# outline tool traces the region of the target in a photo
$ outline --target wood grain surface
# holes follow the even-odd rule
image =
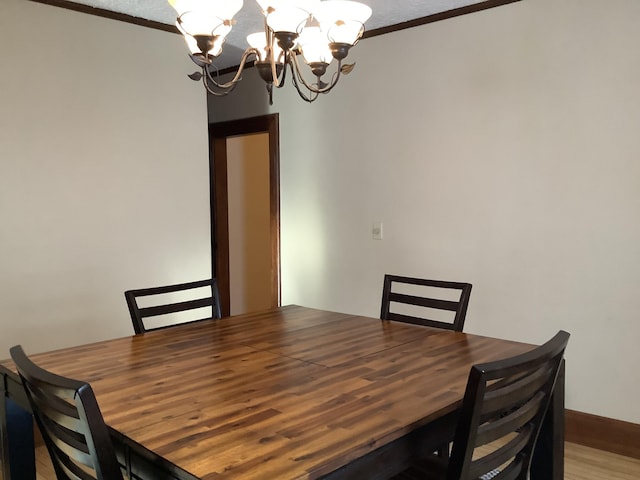
[[[161,456],[198,479],[300,479],[320,477],[454,410],[462,399],[470,365],[514,355],[532,349],[530,345],[413,325],[293,306],[268,311],[193,324],[31,356],[36,363],[56,373],[89,382],[94,390],[106,422],[125,436]]]

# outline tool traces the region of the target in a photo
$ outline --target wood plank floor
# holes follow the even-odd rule
[[[571,443],[566,443],[565,458],[565,480],[640,480],[640,459],[635,459]],[[56,480],[45,446],[37,447],[37,480]]]
[[[640,460],[611,453],[572,443],[565,443],[565,480],[635,480],[640,479]]]

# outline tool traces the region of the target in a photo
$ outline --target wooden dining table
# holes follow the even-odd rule
[[[406,467],[417,455],[426,454],[452,436],[471,365],[530,351],[534,346],[505,340],[298,306],[288,306],[261,312],[187,324],[126,337],[29,356],[47,370],[91,383],[121,462],[130,468],[131,478],[164,479],[387,479]],[[550,447],[535,456],[532,480],[562,480],[562,394],[541,433],[541,442]],[[3,395],[28,408],[11,360],[1,363]],[[3,453],[13,439],[3,433]],[[7,480],[9,459],[5,454],[3,466]]]

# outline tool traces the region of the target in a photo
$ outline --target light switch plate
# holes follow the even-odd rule
[[[375,240],[382,240],[383,236],[383,223],[379,221],[380,222],[373,222],[372,227],[372,238]]]

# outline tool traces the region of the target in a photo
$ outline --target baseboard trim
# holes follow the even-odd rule
[[[640,424],[632,423],[585,413],[566,409],[565,414],[565,440],[570,442],[630,457],[640,459]]]

